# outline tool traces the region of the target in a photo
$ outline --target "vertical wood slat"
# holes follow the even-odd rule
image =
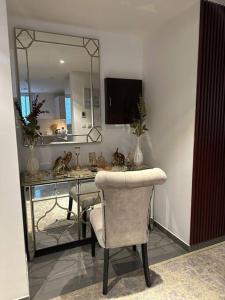
[[[195,126],[195,136],[193,166],[192,199],[191,225],[190,242],[191,245],[225,235],[225,7],[221,5],[205,1],[201,1],[200,25],[199,48],[198,75],[197,88]]]

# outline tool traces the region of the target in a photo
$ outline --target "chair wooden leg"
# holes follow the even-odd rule
[[[95,243],[96,239],[94,230],[93,229],[92,224],[91,226],[91,245],[92,253],[92,257],[95,257]]]
[[[143,266],[145,278],[146,284],[149,288],[151,285],[150,274],[148,262],[147,243],[146,242],[146,244],[142,244],[141,246],[142,250],[142,254]]]
[[[71,197],[69,197],[69,204],[67,216],[67,219],[70,220],[71,214],[73,203],[73,198]]]
[[[82,213],[82,220],[85,222],[82,222],[82,237],[85,238],[86,238],[86,229],[87,215],[87,210],[83,210]]]
[[[134,250],[132,251],[136,251],[136,245],[133,245],[132,249]]]
[[[109,260],[109,249],[104,249],[104,266],[103,281],[103,293],[105,296],[108,292],[108,276]]]

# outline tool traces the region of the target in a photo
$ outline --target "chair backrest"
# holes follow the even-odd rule
[[[98,188],[102,189],[103,201],[103,238],[105,242],[106,248],[113,248],[146,243],[148,240],[148,228],[149,212],[151,193],[154,185],[165,183],[167,176],[161,169],[155,168],[146,170],[121,172],[115,172],[101,171],[96,175],[95,182]]]

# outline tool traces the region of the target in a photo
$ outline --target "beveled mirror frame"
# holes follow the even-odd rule
[[[77,137],[82,137],[86,140],[81,142],[77,141],[69,141],[48,143],[44,143],[44,139],[40,136],[37,143],[37,146],[69,144],[100,143],[102,142],[101,126],[95,126],[94,121],[94,116],[93,83],[92,77],[93,75],[92,69],[93,63],[93,57],[98,58],[99,62],[99,91],[100,121],[101,119],[101,104],[100,81],[100,53],[99,40],[95,38],[63,34],[31,29],[15,27],[14,30],[15,56],[16,65],[17,89],[18,100],[21,97],[20,86],[19,65],[18,60],[17,50],[22,49],[25,51],[26,55],[27,83],[28,83],[28,95],[31,95],[29,71],[28,57],[28,53],[27,49],[31,46],[33,42],[40,42],[77,47],[81,47],[85,49],[87,53],[90,57],[90,68],[91,86],[90,90],[91,108],[91,128],[87,134],[70,134],[70,136]],[[57,37],[61,36],[62,37],[71,38],[71,43],[63,43],[59,41],[55,40],[55,41],[40,39],[37,38],[37,33],[49,35]],[[29,38],[28,44],[24,44],[20,39],[21,34],[25,32]],[[79,39],[79,43],[72,42],[74,38],[75,41]]]

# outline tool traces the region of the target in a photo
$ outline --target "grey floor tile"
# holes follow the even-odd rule
[[[84,287],[98,282],[102,281],[103,265],[103,249],[97,245],[96,248],[96,257],[92,259],[90,245],[86,245],[81,247],[68,250],[36,258],[33,261],[29,266],[29,270],[30,292],[32,300],[46,300]],[[158,229],[154,228],[150,235],[148,248],[149,260],[150,265],[185,253],[186,251],[177,244],[171,239]],[[125,274],[138,269],[142,268],[141,253],[141,247],[137,246],[137,251],[133,251],[131,247],[110,250],[110,256],[109,277],[111,278]]]

